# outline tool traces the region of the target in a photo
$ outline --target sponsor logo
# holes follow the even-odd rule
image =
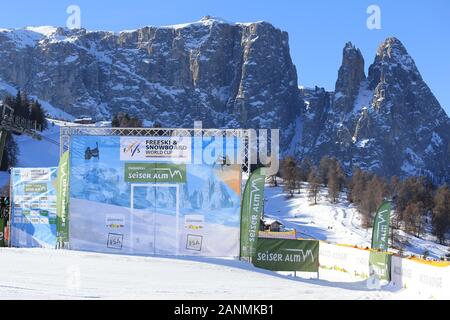
[[[125,163],[125,182],[140,183],[160,182],[163,183],[186,183],[186,165],[167,164],[141,163]]]
[[[190,230],[194,230],[196,231],[204,229],[204,221],[205,219],[203,215],[186,215],[185,218],[185,228]]]
[[[140,146],[141,146],[141,142],[137,141],[131,141],[129,145],[125,145],[123,148],[123,154],[128,155],[132,158],[136,155],[141,153]]]
[[[125,224],[125,217],[122,215],[108,215],[106,218],[106,227],[112,229],[119,229],[124,228]]]
[[[270,251],[262,252],[257,252],[257,262],[288,262],[293,263],[304,262],[311,258],[311,262],[314,262],[314,255],[311,249],[306,250],[300,249],[285,249],[278,252],[268,252]]]
[[[263,178],[258,178],[253,180],[251,184],[250,201],[251,210],[252,210],[250,227],[249,232],[249,242],[255,242],[259,231],[258,232],[259,214],[262,206],[261,191],[258,184]]]
[[[202,236],[194,235],[187,235],[186,249],[188,250],[195,251],[199,251],[199,253],[202,249],[202,244],[203,238]]]
[[[123,234],[119,234],[109,233],[108,236],[107,244],[107,248],[112,249],[121,250],[123,246]]]
[[[29,194],[30,193],[43,193],[48,191],[47,189],[47,185],[45,184],[26,184],[24,187],[24,192]]]

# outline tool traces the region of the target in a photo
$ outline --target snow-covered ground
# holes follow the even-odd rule
[[[321,271],[319,280],[316,274],[311,274],[310,279],[277,274],[273,272],[257,269],[247,263],[231,260],[201,258],[149,257],[123,256],[39,249],[0,249],[0,264],[2,268],[2,276],[0,280],[0,298],[5,299],[180,299],[194,300],[211,299],[218,300],[227,299],[250,300],[273,299],[277,300],[286,299],[408,299],[421,298],[406,290],[400,290],[390,287],[383,290],[369,290],[365,282],[336,271]]]
[[[326,189],[322,190],[321,195],[321,199],[317,205],[311,205],[307,198],[307,191],[305,187],[302,190],[300,195],[296,194],[293,198],[287,198],[285,193],[281,187],[271,187],[267,186],[265,191],[266,197],[265,213],[266,217],[276,219],[283,223],[288,228],[296,229],[299,237],[310,239],[316,239],[325,241],[336,244],[342,244],[355,245],[363,247],[370,247],[372,234],[372,229],[362,229],[360,215],[356,208],[347,201],[343,195],[338,204],[332,204],[327,200]],[[418,238],[412,235],[401,232],[399,235],[405,243],[404,254],[420,256],[427,250],[429,251],[429,256],[436,259],[445,256],[448,252],[448,247],[440,245],[433,241],[433,238],[429,233],[422,238]]]

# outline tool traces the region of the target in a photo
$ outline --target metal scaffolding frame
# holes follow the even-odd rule
[[[122,128],[100,127],[76,126],[65,126],[60,128],[60,155],[67,151],[70,151],[72,136],[116,136],[155,137],[204,137],[241,138],[243,143],[242,150],[242,172],[249,175],[251,172],[251,157],[250,159],[251,141],[249,130],[243,129],[191,129],[169,128]]]

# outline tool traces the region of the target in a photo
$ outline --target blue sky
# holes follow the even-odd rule
[[[387,36],[395,36],[402,41],[414,59],[423,77],[446,111],[450,115],[450,1],[446,0],[423,1],[399,0],[308,0],[292,1],[284,0],[171,0],[147,1],[129,0],[125,1],[105,0],[41,0],[37,1],[21,0],[8,1],[0,0],[2,7],[0,14],[0,27],[9,28],[43,25],[65,26],[68,15],[65,10],[71,3],[81,7],[82,27],[91,30],[104,30],[117,31],[136,28],[147,25],[168,25],[196,21],[206,15],[217,16],[232,22],[247,22],[264,20],[289,33],[292,58],[297,67],[299,78],[299,84],[309,86],[319,85],[329,90],[333,90],[342,56],[342,49],[346,41],[351,41],[362,50],[366,63],[366,70],[373,61],[377,47]],[[381,8],[381,30],[370,30],[366,27],[367,7],[373,3]]]

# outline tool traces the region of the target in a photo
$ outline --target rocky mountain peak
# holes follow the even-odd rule
[[[407,55],[408,53],[405,47],[401,41],[395,37],[389,37],[382,43],[381,43],[377,50],[377,56],[382,56],[382,57],[386,56],[390,58],[394,58],[394,56],[396,56]]]
[[[326,98],[319,92],[311,92],[304,98],[313,108],[308,108],[304,118],[303,129],[309,131],[302,134],[304,138],[298,153],[302,156],[317,160],[325,155],[337,157],[343,164],[347,171],[351,172],[354,166],[386,176],[396,175],[402,177],[413,175],[426,176],[436,183],[450,182],[450,120],[429,88],[422,78],[413,60],[404,46],[398,39],[392,37],[387,39],[379,46],[373,63],[370,67],[368,78],[364,77],[364,61],[360,52],[350,42],[344,46],[343,61],[336,86],[336,92],[330,108]],[[314,137],[307,132],[315,132]]]
[[[355,47],[351,42],[347,42],[343,50],[343,57],[342,64],[339,71],[335,89],[335,106],[337,111],[344,112],[349,112],[352,108],[360,88],[362,81],[366,80],[364,59],[360,50]]]
[[[423,80],[414,61],[400,40],[394,37],[388,37],[378,48],[374,63],[369,67],[369,84],[372,89],[376,88],[381,83],[391,82],[395,80],[401,80],[415,82]]]

